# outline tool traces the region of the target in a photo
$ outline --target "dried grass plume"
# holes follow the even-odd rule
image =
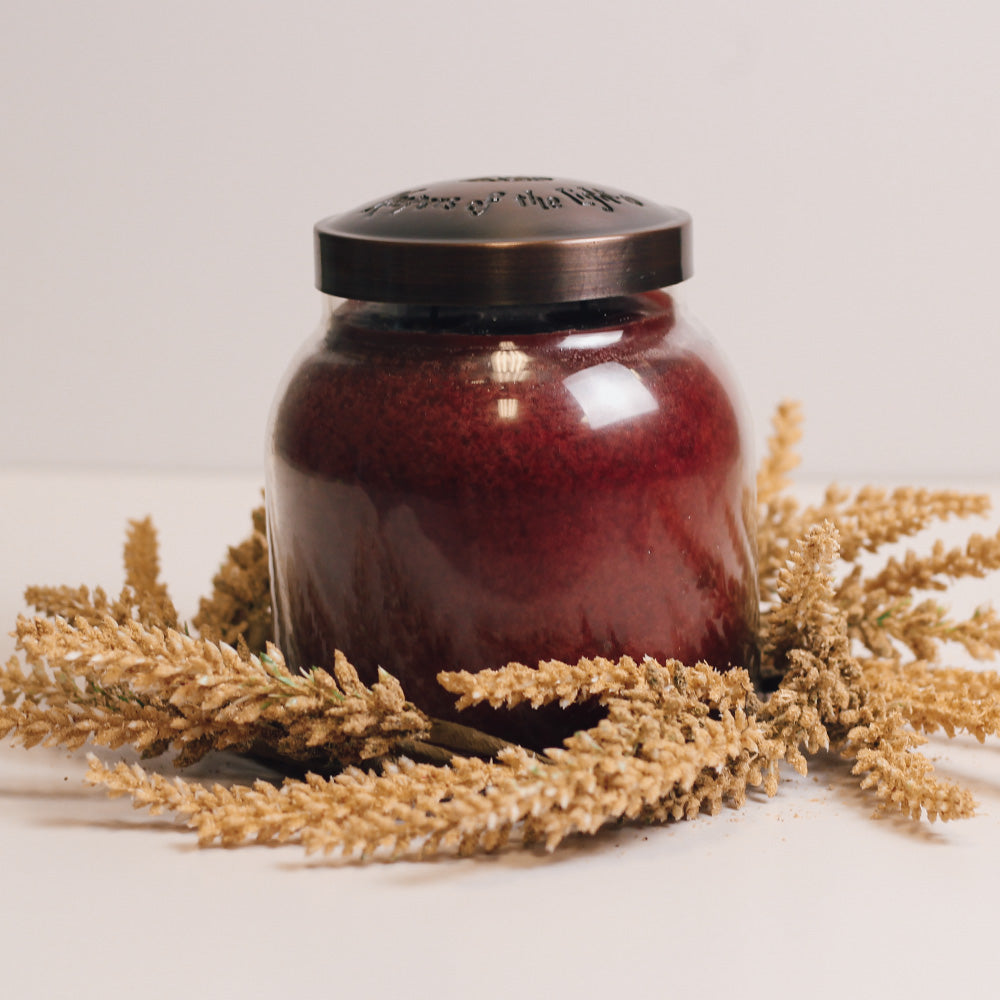
[[[254,511],[252,534],[229,552],[189,629],[181,622],[160,576],[156,536],[149,520],[130,522],[125,548],[125,587],[113,600],[101,588],[31,587],[25,597],[36,613],[17,620],[17,653],[0,672],[0,734],[22,744],[132,746],[147,756],[173,754],[153,769],[91,760],[87,780],[154,812],[170,811],[192,827],[203,844],[293,843],[346,858],[389,858],[496,850],[510,843],[541,843],[551,850],[572,834],[592,833],[612,821],[665,822],[744,805],[751,787],[775,795],[782,763],[806,774],[809,755],[832,748],[840,752],[879,807],[926,820],[968,818],[975,808],[969,791],[937,777],[919,748],[926,734],[969,732],[981,740],[1000,734],[1000,679],[996,673],[942,666],[942,652],[957,646],[983,660],[1000,651],[1000,620],[991,608],[957,620],[937,600],[952,581],[1000,569],[1000,536],[972,535],[965,546],[891,554],[873,569],[869,557],[943,519],[984,514],[988,498],[945,490],[865,488],[851,494],[832,485],[818,505],[801,507],[790,489],[802,423],[797,404],[779,405],[757,483],[765,691],[755,691],[745,670],[716,671],[710,665],[630,659],[516,664],[474,674],[445,670],[438,679],[462,707],[486,702],[496,707],[597,700],[607,713],[596,726],[539,755],[479,732],[430,718],[409,701],[396,679],[385,673],[368,689],[341,654],[324,671],[292,672],[273,643],[264,511]],[[279,763],[294,774],[278,785],[265,780],[225,788],[162,773],[191,763],[213,749],[236,751]]]

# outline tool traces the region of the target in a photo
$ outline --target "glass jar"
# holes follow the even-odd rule
[[[756,670],[758,613],[752,469],[745,421],[733,385],[708,337],[663,289],[688,275],[688,216],[607,188],[557,178],[488,178],[411,190],[317,225],[318,285],[328,293],[321,328],[288,372],[271,414],[266,492],[276,639],[291,664],[329,666],[340,648],[369,684],[382,666],[400,680],[409,699],[433,716],[467,722],[531,746],[548,746],[594,719],[593,709],[455,713],[453,699],[435,680],[440,670],[497,668],[509,662],[647,655]]]

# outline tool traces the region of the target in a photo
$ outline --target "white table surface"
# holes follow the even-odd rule
[[[297,846],[199,849],[189,831],[83,785],[83,754],[0,746],[0,990],[4,997],[468,997],[753,997],[996,996],[1000,947],[995,914],[1000,887],[1000,742],[934,739],[927,749],[944,775],[966,782],[981,804],[976,819],[944,825],[870,816],[874,803],[835,757],[814,761],[807,779],[788,772],[776,799],[754,796],[744,809],[664,827],[612,829],[594,838],[576,840],[555,853],[518,851],[474,859],[353,866],[309,858]],[[192,614],[227,544],[243,537],[260,484],[256,478],[11,471],[0,473],[0,615],[12,626],[27,583],[121,584],[120,549],[126,518],[151,513],[160,529],[164,575],[184,616]],[[951,603],[960,609],[1000,594],[997,578],[961,586]],[[961,525],[940,533],[956,543],[971,529]],[[14,648],[5,634],[3,657]]]

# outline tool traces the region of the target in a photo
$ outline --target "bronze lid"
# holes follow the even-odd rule
[[[316,287],[328,294],[360,300],[439,305],[502,305],[573,301],[646,291],[680,282],[690,276],[690,216],[679,209],[661,206],[615,189],[564,178],[540,177],[489,177],[437,183],[407,190],[316,224]]]

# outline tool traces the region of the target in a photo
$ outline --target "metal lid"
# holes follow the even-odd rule
[[[441,305],[501,305],[572,301],[646,291],[680,282],[690,276],[690,216],[679,209],[661,206],[613,188],[563,178],[541,177],[489,177],[437,183],[410,189],[317,223],[315,230],[317,288],[328,294],[360,300]]]

